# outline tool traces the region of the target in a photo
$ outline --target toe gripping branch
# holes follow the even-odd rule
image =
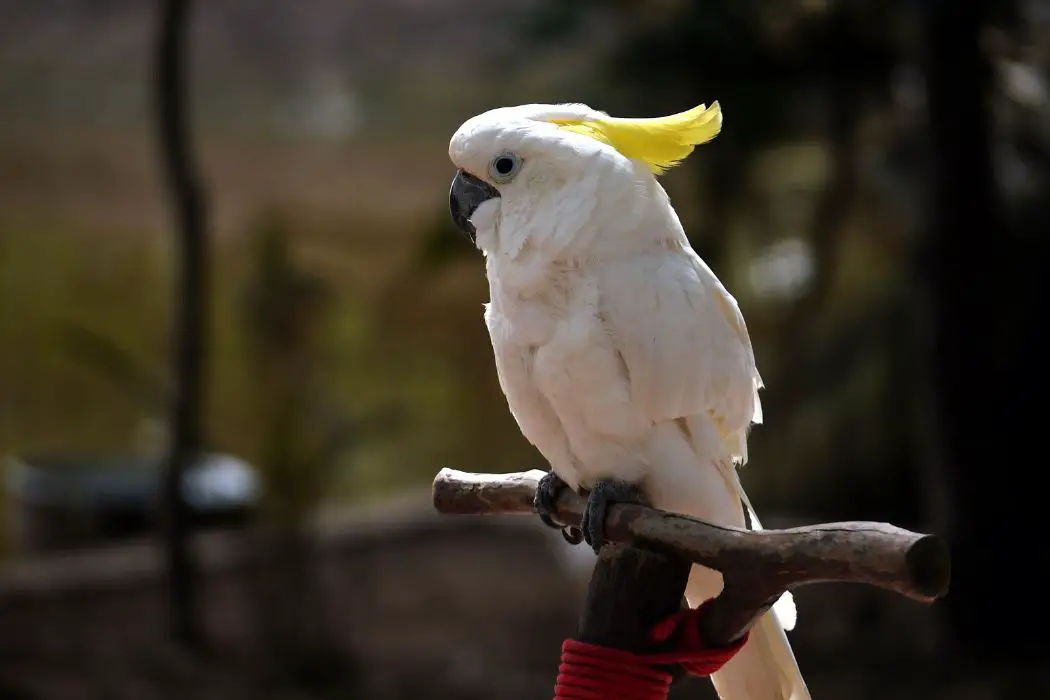
[[[565,540],[572,545],[576,545],[583,541],[584,536],[580,528],[555,520],[556,502],[562,490],[568,489],[568,485],[552,471],[545,474],[538,482],[533,501],[533,507],[545,526],[560,530]]]
[[[557,500],[563,490],[568,489],[568,485],[552,471],[543,475],[536,487],[533,505],[535,511],[546,526],[560,530],[566,541],[574,546],[585,540],[597,554],[607,542],[604,531],[604,525],[608,509],[612,504],[621,503],[648,505],[643,494],[637,486],[621,481],[611,480],[598,482],[588,494],[579,527],[556,519]]]
[[[947,592],[951,563],[944,540],[876,522],[829,523],[781,530],[750,531],[719,526],[629,502],[633,494],[612,482],[584,498],[554,482],[543,486],[544,472],[537,471],[509,474],[471,474],[445,468],[435,477],[433,492],[434,508],[445,514],[478,515],[540,512],[555,528],[575,527],[599,553],[576,637],[565,641],[554,700],[592,700],[609,696],[626,700],[663,700],[673,679],[685,673],[708,675],[715,672],[745,644],[749,629],[786,590],[818,582],[852,582],[878,586],[928,605]],[[694,610],[681,609],[682,597],[693,562],[722,572],[723,593]],[[556,488],[541,497],[538,490]]]

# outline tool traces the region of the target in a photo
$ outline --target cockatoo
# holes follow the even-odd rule
[[[746,461],[748,427],[761,421],[760,379],[746,325],[735,299],[691,246],[658,176],[720,133],[722,116],[718,103],[651,120],[615,118],[582,104],[532,104],[494,109],[467,120],[450,139],[449,157],[458,170],[449,192],[452,219],[484,255],[490,298],[483,311],[493,348],[499,382],[521,431],[552,466],[537,494],[536,508],[549,526],[556,493],[565,487],[590,494],[581,533],[596,550],[603,544],[602,525],[608,503],[639,498],[657,508],[728,526],[761,528],[738,478],[737,467]],[[795,609],[789,593],[758,621],[742,651],[711,679],[722,700],[804,700],[810,698],[784,630],[794,627]],[[721,593],[720,573],[694,565],[685,592],[692,607]]]

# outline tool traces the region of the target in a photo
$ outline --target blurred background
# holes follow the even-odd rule
[[[725,114],[724,132],[663,179],[695,246],[742,304],[765,382],[765,424],[754,430],[743,480],[767,526],[864,518],[947,535],[954,551],[952,593],[930,609],[876,590],[832,585],[801,590],[793,646],[815,698],[1050,698],[1044,576],[1050,550],[1039,536],[1038,429],[1050,197],[1050,3],[1043,0],[507,0],[485,3],[456,0],[216,0],[194,3],[186,37],[188,152],[203,193],[202,315],[194,315],[194,291],[160,146],[156,59],[162,4],[129,0],[0,0],[0,698],[4,700],[202,698],[550,698],[561,639],[572,634],[594,557],[528,518],[445,519],[431,512],[428,486],[440,466],[497,473],[544,466],[519,434],[499,389],[480,309],[488,294],[481,256],[450,226],[448,138],[463,120],[490,107],[531,102],[581,101],[619,116],[658,116],[719,99]],[[180,308],[201,330],[198,356],[172,340]],[[674,691],[673,697],[713,697],[707,681],[693,679]]]

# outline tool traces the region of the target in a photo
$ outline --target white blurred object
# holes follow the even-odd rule
[[[288,104],[279,109],[277,120],[280,126],[295,134],[328,139],[339,139],[348,137],[359,131],[363,124],[364,116],[361,102],[349,85],[347,79],[337,72],[324,70],[313,73],[296,94],[290,98]]]
[[[1030,107],[1038,107],[1047,101],[1048,93],[1046,81],[1036,68],[1028,64],[1017,61],[1007,61],[1001,62],[1000,67],[1004,92],[1012,99],[1020,104]]]
[[[795,298],[801,294],[812,279],[814,264],[811,246],[803,239],[793,238],[772,244],[751,262],[749,273],[749,281],[758,296],[786,299]]]
[[[229,455],[219,454],[209,454],[202,457],[186,472],[183,486],[185,498],[190,506],[196,509],[210,509],[241,505],[255,501],[259,494],[259,484],[255,473],[245,461]]]

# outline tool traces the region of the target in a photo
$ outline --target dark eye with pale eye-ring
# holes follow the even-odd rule
[[[506,183],[513,179],[521,167],[521,160],[516,154],[507,152],[497,155],[491,162],[489,168],[489,175],[495,182],[502,183]]]

